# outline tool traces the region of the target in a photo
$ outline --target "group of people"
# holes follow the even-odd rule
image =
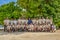
[[[46,32],[51,32],[49,31],[55,32],[56,31],[56,27],[53,23],[53,21],[51,17],[50,19],[47,17],[45,18],[43,17],[41,18],[37,19],[39,18],[35,19],[29,19],[31,18],[27,19],[23,19],[19,18],[18,20],[12,18],[10,21],[7,17],[4,21],[4,31],[13,32],[19,31],[20,33],[20,31],[23,32],[21,31],[34,32],[43,32],[41,31]]]

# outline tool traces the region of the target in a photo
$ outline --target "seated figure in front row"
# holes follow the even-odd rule
[[[53,24],[51,24],[51,31],[54,32],[56,31],[56,26]]]
[[[8,25],[7,26],[7,31],[10,32],[11,32],[11,27],[12,29],[11,24],[10,24]]]
[[[28,31],[33,31],[34,27],[35,26],[31,23],[28,28]]]

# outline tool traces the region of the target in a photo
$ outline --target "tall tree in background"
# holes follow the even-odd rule
[[[54,20],[54,24],[55,22],[56,26],[60,26],[60,0],[17,0],[17,3],[13,2],[11,2],[7,4],[1,5],[0,8],[0,25],[2,23],[3,25],[3,21],[7,16],[10,20],[12,17],[18,19],[19,17],[23,17],[30,18],[28,17],[32,18],[36,18],[37,16],[37,18],[42,16],[45,17],[52,17]]]
[[[7,4],[5,4],[0,6],[0,24],[3,24],[3,20],[8,17],[10,20],[13,16],[13,18],[20,18],[18,17],[22,15],[20,13],[21,9],[18,8],[20,7],[15,6],[15,2],[11,2]]]
[[[28,10],[27,11],[27,13],[26,13],[28,17],[30,16],[33,17],[38,17],[42,16],[47,17],[45,16],[52,17],[54,19],[54,23],[57,25],[60,25],[60,0],[17,0],[17,5],[18,5],[24,9]],[[29,13],[31,15],[28,16]]]

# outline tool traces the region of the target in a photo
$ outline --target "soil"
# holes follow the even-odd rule
[[[55,31],[57,32],[15,32],[13,33],[14,32],[11,33],[1,31],[3,32],[0,31],[0,40],[60,40],[60,30]]]

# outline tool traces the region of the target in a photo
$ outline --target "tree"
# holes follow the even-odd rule
[[[5,4],[0,6],[0,24],[3,24],[3,20],[8,17],[10,20],[12,17],[17,19],[18,18],[19,18],[21,14],[20,13],[21,9],[18,9],[20,8],[14,5],[15,3],[16,2],[11,2],[7,4]]]
[[[22,7],[22,8],[27,10],[27,13],[26,14],[28,15],[28,17],[32,16],[32,17],[41,17],[41,16],[47,17],[48,16],[48,17],[52,17],[54,19],[54,22],[57,25],[60,26],[60,21],[59,21],[60,20],[60,0],[17,0],[17,3],[20,7]],[[27,13],[28,13],[28,14]]]

